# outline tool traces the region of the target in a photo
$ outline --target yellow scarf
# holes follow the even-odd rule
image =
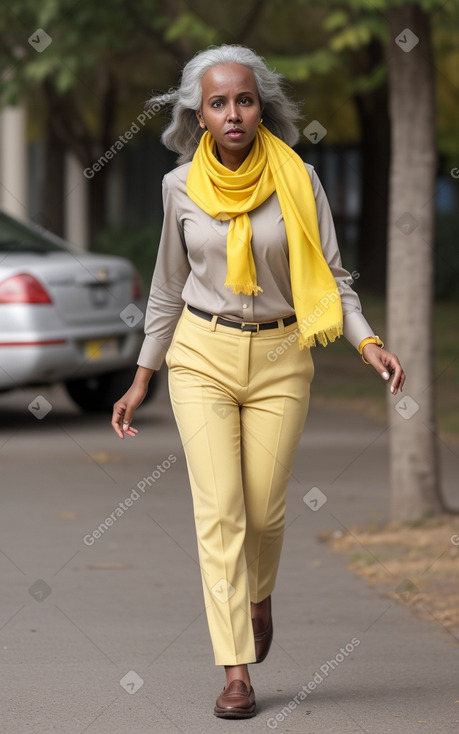
[[[251,246],[252,229],[248,213],[263,203],[276,190],[284,221],[289,249],[290,276],[294,307],[298,322],[300,348],[315,346],[317,340],[323,345],[342,335],[343,318],[340,298],[336,282],[322,253],[314,193],[309,175],[301,158],[286,144],[272,133],[263,125],[259,125],[258,132],[250,152],[237,171],[232,171],[218,162],[214,154],[214,139],[208,131],[204,133],[192,161],[187,180],[187,195],[210,216],[221,221],[231,220],[227,236],[227,275],[225,286],[232,288],[234,293],[257,294],[263,290],[258,284]]]

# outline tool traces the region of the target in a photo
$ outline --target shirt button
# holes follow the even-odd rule
[[[243,310],[244,309],[248,308],[248,306],[245,302],[242,306]]]

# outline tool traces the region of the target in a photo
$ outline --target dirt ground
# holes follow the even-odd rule
[[[321,540],[327,542],[333,551],[347,556],[349,568],[363,578],[381,594],[409,606],[414,615],[441,625],[459,641],[459,515],[443,515],[414,524],[390,524],[384,527],[368,526],[350,528],[348,532],[335,531],[321,535]]]

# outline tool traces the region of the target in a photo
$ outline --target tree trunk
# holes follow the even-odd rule
[[[355,95],[355,101],[360,123],[362,162],[362,171],[361,212],[357,258],[357,269],[360,275],[359,285],[362,290],[383,295],[386,289],[387,249],[387,231],[389,184],[390,134],[390,128],[388,104],[388,87],[385,81],[380,87],[361,95]],[[383,49],[380,41],[373,41],[359,57],[359,68],[368,74],[381,64],[383,57]]]
[[[42,210],[39,223],[56,234],[62,237],[64,236],[64,209],[63,202],[64,180],[64,162],[65,148],[60,138],[56,133],[52,121],[48,118],[45,136],[45,171]]]
[[[72,92],[65,96],[60,96],[48,79],[43,84],[43,89],[47,103],[51,129],[49,133],[50,146],[46,164],[53,166],[53,145],[55,155],[66,150],[72,151],[84,168],[92,166],[110,147],[114,141],[115,114],[117,103],[117,92],[115,79],[107,69],[102,68],[99,72],[98,89],[100,100],[100,129],[98,137],[94,138],[77,104],[76,95]],[[110,166],[106,164],[90,179],[89,194],[90,201],[89,212],[89,231],[90,241],[106,224],[107,184]],[[58,197],[52,181],[48,182],[46,213],[49,219],[50,206],[62,207],[61,193]],[[47,171],[47,181],[51,176]]]
[[[389,395],[390,453],[392,491],[391,498],[391,519],[398,521],[415,521],[444,510],[439,487],[439,469],[435,425],[433,365],[433,238],[436,159],[434,125],[435,104],[433,63],[429,17],[418,5],[408,4],[388,10],[390,36],[388,54],[392,151],[390,177],[388,324],[388,342],[391,350],[398,354],[407,374],[406,391],[394,399]]]
[[[115,78],[108,69],[103,69],[100,74],[99,83],[101,118],[99,139],[94,141],[93,148],[95,152],[95,158],[109,150],[115,139],[114,133],[117,102],[117,91]],[[107,224],[107,192],[108,182],[111,170],[112,160],[104,166],[94,176],[90,181],[89,192],[89,237],[91,245],[99,231]]]
[[[97,172],[89,183],[89,236],[90,246],[93,245],[94,239],[97,235],[107,224],[107,189],[109,170],[106,166]]]

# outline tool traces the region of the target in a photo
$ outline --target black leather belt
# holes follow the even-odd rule
[[[279,325],[277,319],[276,321],[260,323],[242,322],[237,322],[218,317],[216,321],[217,324],[225,326],[239,329],[243,331],[257,332],[263,330],[278,328]],[[206,312],[191,306],[187,305],[188,310],[192,313],[208,321],[212,321],[213,317],[211,313]],[[295,313],[290,316],[285,318],[279,319],[286,326],[293,324],[297,319]]]

